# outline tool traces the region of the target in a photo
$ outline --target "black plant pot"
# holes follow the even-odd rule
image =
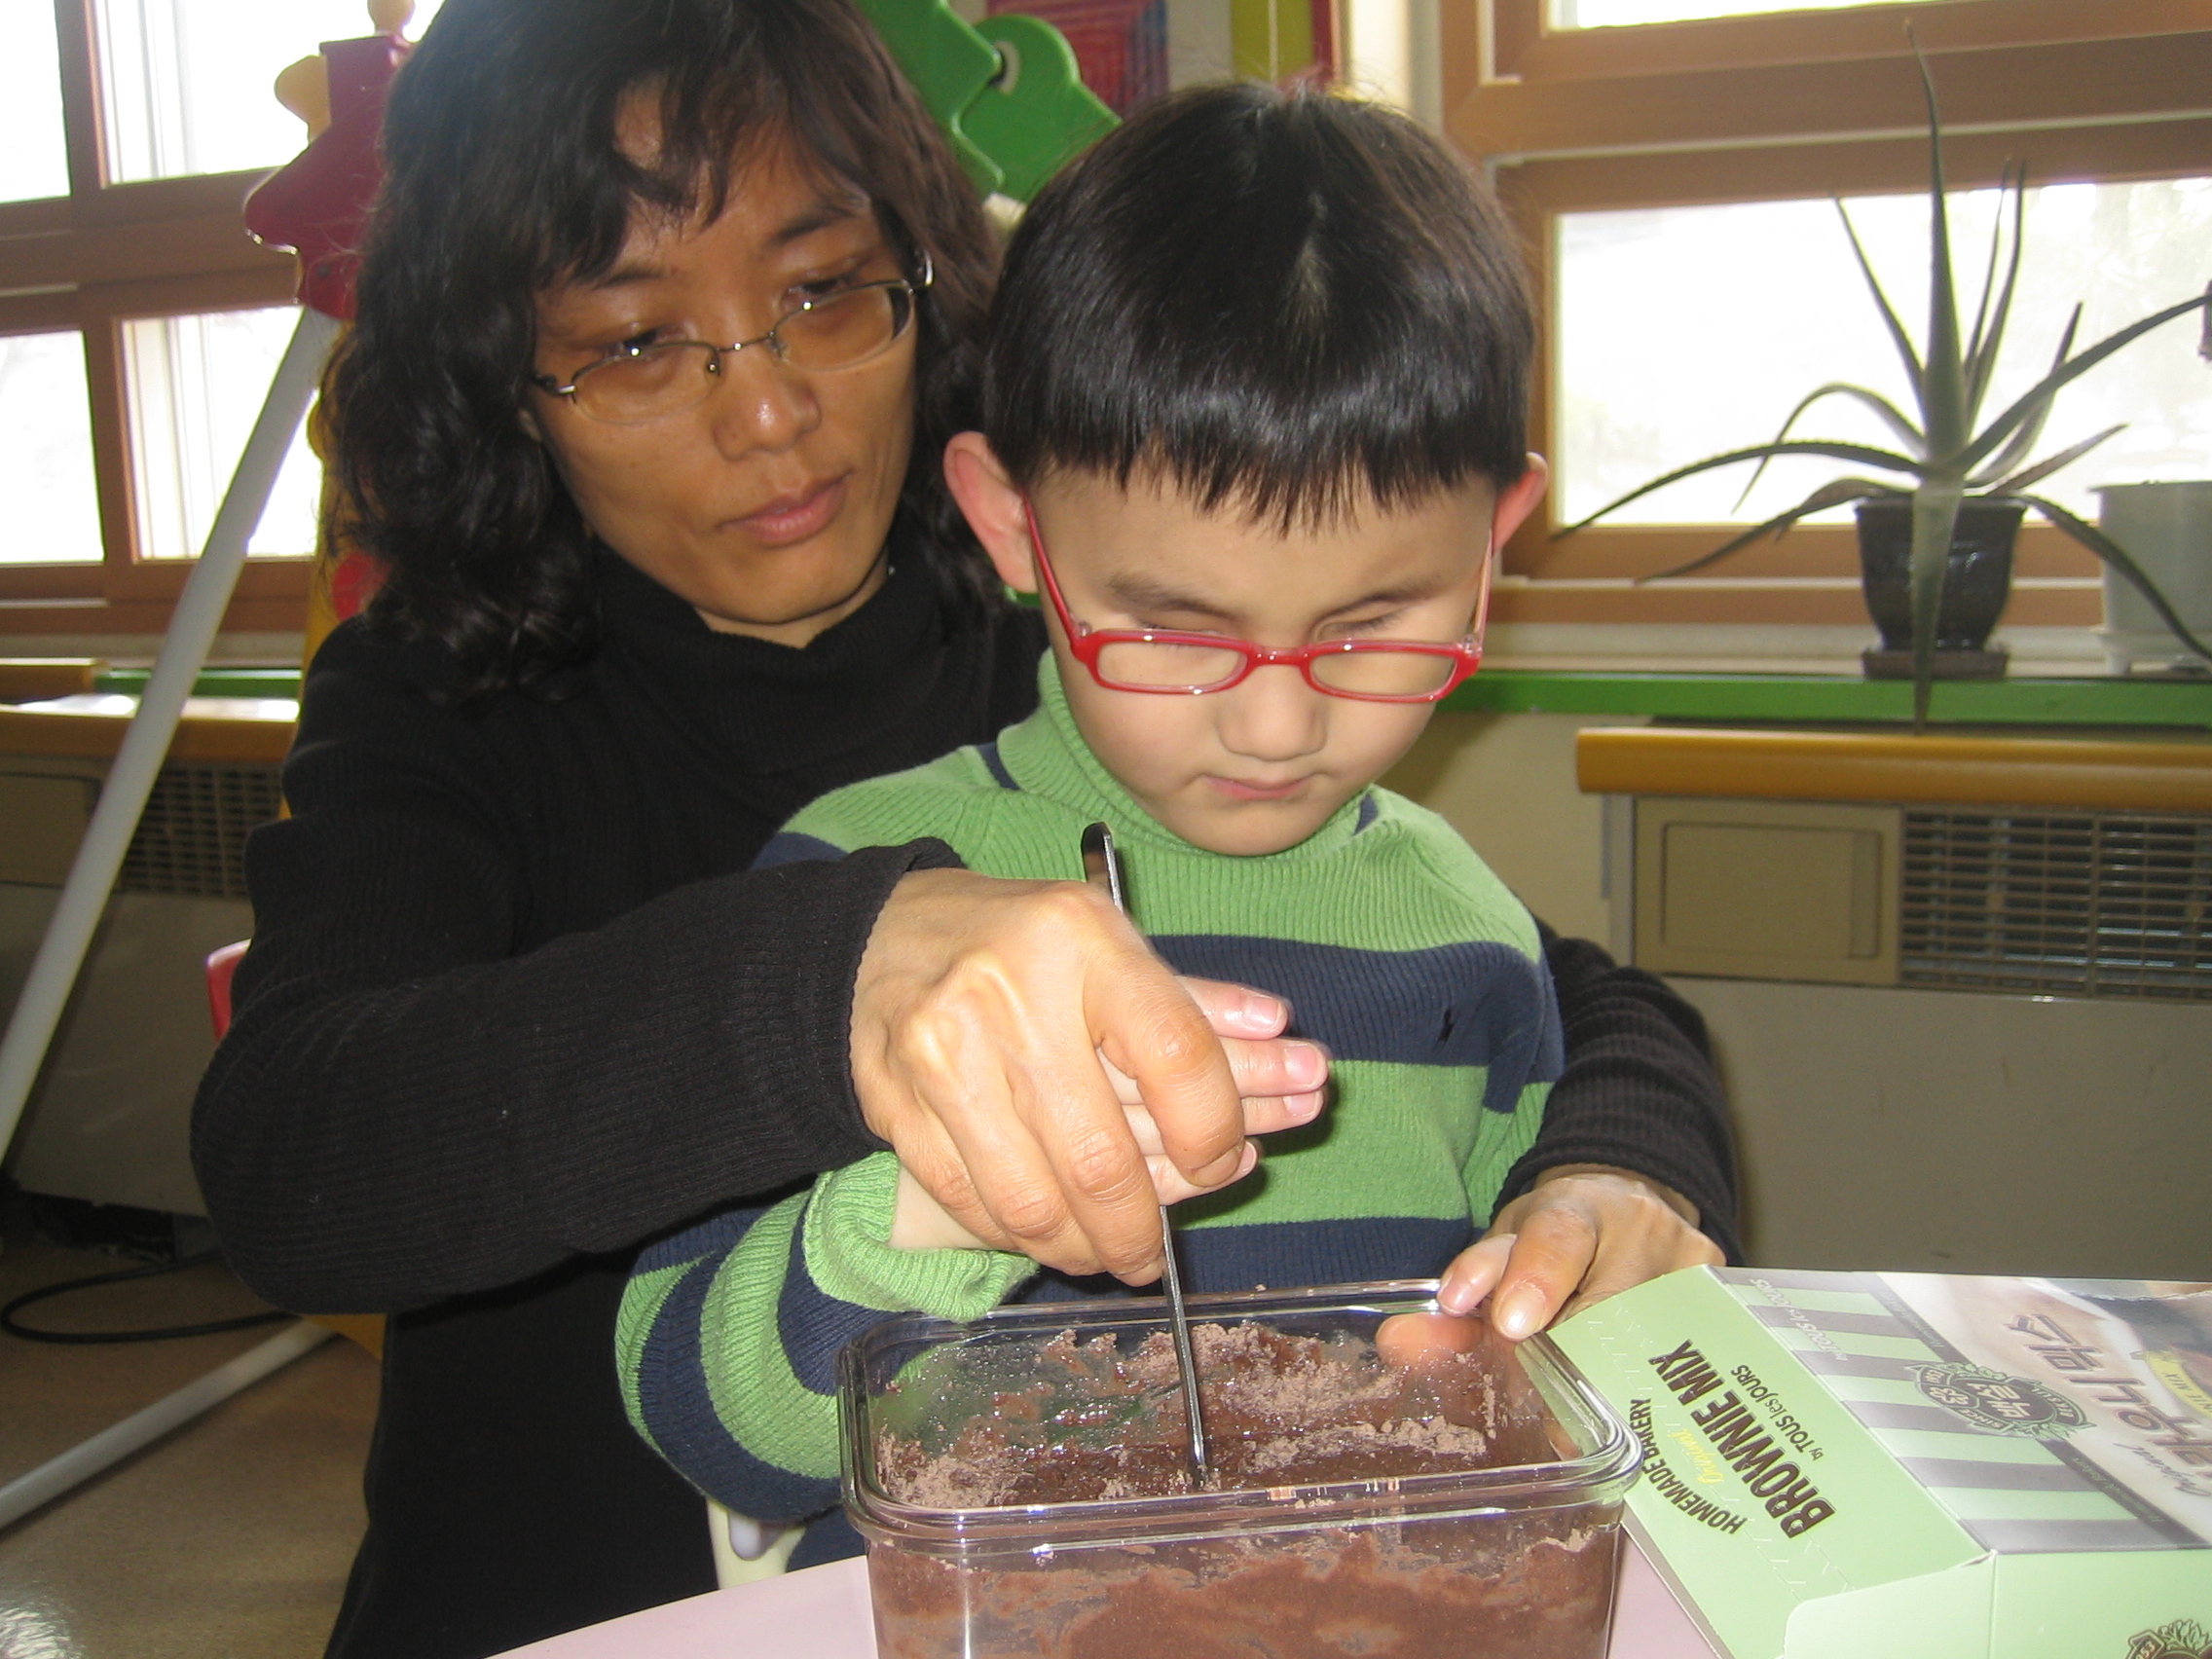
[[[2013,545],[2025,509],[2019,504],[1970,499],[1962,503],[1949,553],[1937,619],[1935,667],[1936,678],[2002,678],[2007,655],[1986,644],[2009,600]],[[1912,617],[1909,571],[1912,507],[1908,498],[1865,500],[1856,506],[1864,600],[1881,636],[1881,646],[1863,652],[1864,671],[1869,678],[1911,678]]]

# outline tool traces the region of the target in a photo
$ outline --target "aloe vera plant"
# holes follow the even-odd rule
[[[2212,656],[2126,551],[2096,528],[2030,488],[2086,454],[2123,428],[2116,425],[2031,462],[2059,389],[2144,334],[2212,303],[2212,289],[2149,315],[2076,352],[2073,346],[2082,309],[2077,305],[2046,376],[1988,423],[1977,425],[2008,321],[2022,256],[2026,168],[2008,166],[1972,329],[1962,329],[1952,263],[1938,108],[1933,78],[1916,43],[1913,48],[1927,104],[1931,158],[1931,305],[1924,350],[1916,347],[1888,298],[1841,202],[1835,203],[1853,252],[1905,370],[1919,418],[1866,387],[1841,382],[1825,384],[1800,400],[1770,442],[1706,458],[1657,477],[1556,534],[1564,536],[1666,485],[1723,466],[1757,461],[1747,494],[1769,460],[1784,456],[1822,456],[1897,476],[1892,482],[1853,474],[1832,480],[1788,510],[1747,530],[1696,560],[1644,580],[1665,579],[1704,569],[1824,509],[1873,498],[1910,498],[1912,523],[1909,562],[1916,727],[1925,723],[1932,692],[1934,647],[1946,566],[1961,503],[1969,497],[2028,507],[2116,569],[2140,591],[2179,639],[2211,661]],[[1897,437],[1899,449],[1788,436],[1799,420],[1817,404],[1831,397],[1849,399],[1871,411]],[[2207,354],[2212,356],[2212,313],[2207,315]]]

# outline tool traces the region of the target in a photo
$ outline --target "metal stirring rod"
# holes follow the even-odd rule
[[[1201,1414],[1198,1369],[1174,1245],[1174,1235],[1167,1207],[1161,1208],[1163,1265],[1162,1283],[1186,1407],[1191,1459],[1198,1482],[1202,1487],[1210,1484],[1210,1470]],[[1123,866],[1109,825],[1096,821],[1083,831],[1081,847],[1087,881],[1106,892],[1124,918],[1129,915]]]

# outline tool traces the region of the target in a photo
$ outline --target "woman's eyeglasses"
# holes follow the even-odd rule
[[[581,415],[605,424],[640,424],[684,411],[706,400],[720,377],[724,358],[753,347],[765,346],[777,361],[803,372],[826,372],[859,366],[889,349],[912,324],[917,295],[934,280],[934,269],[925,254],[919,280],[895,279],[866,283],[799,305],[760,337],[724,346],[687,339],[627,346],[578,371],[566,386],[545,375],[531,377],[547,393],[568,398]]]
[[[1490,556],[1486,548],[1481,586],[1469,633],[1457,644],[1382,640],[1329,641],[1298,647],[1272,648],[1235,638],[1160,630],[1097,630],[1073,619],[1051,565],[1033,507],[1024,499],[1024,512],[1044,587],[1073,652],[1101,686],[1116,690],[1159,694],[1199,694],[1227,690],[1263,666],[1296,666],[1312,688],[1334,696],[1381,702],[1426,703],[1441,699],[1475,673],[1480,665],[1490,581]]]

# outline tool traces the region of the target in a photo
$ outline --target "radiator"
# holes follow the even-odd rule
[[[213,1047],[203,966],[206,953],[252,932],[241,864],[246,833],[279,812],[278,767],[270,763],[194,762],[165,767],[129,851],[92,949],[11,1154],[7,1171],[30,1192],[189,1214],[204,1213],[188,1160],[189,1105]],[[13,1007],[94,801],[105,763],[94,759],[0,755],[0,998]]]

